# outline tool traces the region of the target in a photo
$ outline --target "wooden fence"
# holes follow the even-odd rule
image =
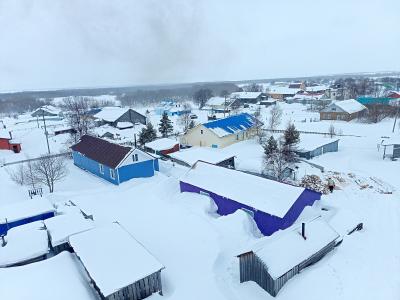
[[[326,135],[330,136],[332,134],[327,132],[323,132],[305,131],[297,131],[301,134],[313,134]],[[279,133],[283,133],[286,131],[282,129],[262,129],[266,132]],[[358,135],[343,134],[339,134],[337,133],[332,136],[341,136],[358,137],[363,137]]]
[[[9,162],[5,162],[1,163],[1,167],[17,164],[26,163],[39,160],[43,157],[49,158],[53,157],[70,156],[71,156],[71,152],[65,152],[61,153],[44,156],[28,159],[17,161]]]

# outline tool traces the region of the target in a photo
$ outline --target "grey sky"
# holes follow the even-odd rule
[[[284,76],[298,76],[367,71],[400,70],[400,0],[337,0],[333,1],[299,0],[250,0],[246,1],[222,0],[141,0],[0,0],[0,91],[10,90],[168,83],[200,81],[268,78]]]

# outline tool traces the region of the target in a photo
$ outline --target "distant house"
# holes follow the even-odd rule
[[[213,112],[218,113],[222,113],[231,111],[233,109],[240,107],[240,100],[238,99],[233,98],[217,97],[211,97],[206,103],[204,108],[202,109],[207,109],[212,111]]]
[[[268,107],[274,105],[276,105],[277,101],[276,99],[266,99],[268,100],[263,100],[259,102],[259,105],[264,105],[262,106]]]
[[[167,138],[161,138],[145,144],[145,147],[146,151],[152,152],[152,153],[160,155],[166,155],[179,151],[180,147],[179,142],[173,139]]]
[[[180,164],[189,167],[191,167],[199,160],[219,166],[235,169],[235,157],[229,154],[226,154],[219,149],[206,148],[202,147],[193,147],[191,148],[182,150],[178,152],[172,153],[170,156],[172,160]]]
[[[58,117],[62,116],[62,111],[59,109],[51,105],[47,105],[40,107],[34,111],[31,115],[33,117]]]
[[[0,268],[20,266],[43,260],[47,258],[50,252],[47,233],[42,222],[38,221],[10,229],[7,233],[6,239],[7,243],[2,247],[0,239]]]
[[[383,148],[383,159],[387,157],[394,159],[400,158],[400,138],[399,136],[395,136],[390,138],[382,140],[381,144]]]
[[[0,129],[0,150],[10,150],[16,153],[19,153],[21,150],[21,143],[17,141],[12,139],[12,133],[3,129]]]
[[[367,108],[359,102],[353,99],[348,100],[336,101],[331,103],[327,107],[320,111],[320,120],[338,120],[349,121],[364,116],[367,111]]]
[[[321,136],[309,135],[305,134],[300,136],[300,142],[298,146],[298,150],[296,151],[299,156],[300,157],[308,159],[312,159],[312,158],[323,154],[329,152],[337,152],[338,150],[339,139],[335,138],[328,138]]]
[[[303,188],[297,187],[234,170],[199,161],[180,179],[180,191],[196,193],[208,196],[214,201],[217,207],[217,213],[221,215],[229,215],[240,209],[246,212],[253,218],[259,229],[265,235],[271,235],[278,230],[285,229],[292,225],[306,206],[310,206],[321,197],[320,193]]]
[[[251,249],[239,255],[240,278],[240,282],[254,281],[263,289],[273,296],[276,296],[285,283],[297,274],[307,267],[317,262],[321,259],[328,253],[333,250],[340,236],[332,227],[319,217],[311,221],[294,226],[276,234],[271,237],[265,237],[253,245]]]
[[[112,300],[138,300],[146,298],[155,293],[162,293],[161,271],[165,268],[149,251],[118,223],[112,223],[112,224],[97,228],[74,235],[69,238],[69,244],[82,264],[91,283],[99,295],[101,299]]]
[[[183,104],[175,102],[174,100],[165,100],[161,102],[159,106],[155,108],[155,112],[156,114],[161,116],[165,113],[169,116],[180,116],[182,115],[191,113],[191,109],[188,109],[190,108],[184,106]]]
[[[159,171],[158,159],[138,149],[118,145],[96,137],[84,135],[79,142],[71,147],[74,164],[83,169],[116,185],[134,178],[149,177],[154,176],[155,171]]]
[[[348,88],[339,86],[334,86],[329,88],[325,91],[325,93],[326,97],[334,101],[337,100],[346,100],[350,98],[350,91]]]
[[[289,83],[288,87],[291,89],[296,89],[305,90],[306,88],[306,86],[304,82],[291,82],[293,83]]]
[[[305,89],[306,92],[310,94],[325,94],[326,90],[328,90],[328,87],[323,85],[313,85],[311,86],[307,86]]]
[[[265,93],[261,92],[235,92],[230,95],[230,98],[239,100],[239,101],[241,104],[246,103],[250,103],[255,104],[260,101],[264,100],[267,98]]]
[[[56,211],[52,204],[47,200],[43,198],[32,200],[24,201],[2,206],[0,208],[0,235],[6,234],[9,229],[30,223],[37,221],[44,220],[49,218],[54,217]]]
[[[282,86],[270,86],[268,93],[267,91],[268,96],[274,99],[279,100],[284,100],[290,97],[293,97],[298,94],[304,91],[304,90],[298,87]]]
[[[400,97],[400,92],[398,91],[392,91],[388,93],[387,97],[390,98],[395,99],[399,99]]]
[[[181,137],[181,144],[185,145],[205,147],[222,148],[230,145],[236,142],[252,138],[256,133],[258,127],[263,125],[255,118],[247,113],[243,113],[241,114],[232,116],[198,125],[189,131]]]
[[[142,124],[146,125],[146,117],[143,115],[129,108],[113,107],[103,107],[101,111],[93,115],[94,119],[98,120],[99,125],[108,124],[119,129],[118,125],[123,128],[131,128],[135,124]]]

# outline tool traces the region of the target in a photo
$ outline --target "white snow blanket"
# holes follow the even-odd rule
[[[24,266],[12,268],[0,269],[0,299],[9,300],[31,299],[50,300],[71,300],[97,300],[98,297],[90,286],[89,282],[81,268],[79,261],[74,254],[64,251],[58,255],[46,260]]]
[[[179,142],[175,140],[168,138],[161,138],[145,144],[145,146],[156,151],[160,151],[170,149],[174,147],[175,145],[179,144]]]
[[[333,103],[344,111],[350,114],[351,114],[362,111],[368,108],[365,107],[365,106],[356,100],[352,99],[348,99],[350,100],[337,101]]]
[[[187,149],[183,150],[169,154],[171,157],[184,162],[191,166],[192,166],[199,160],[214,164],[217,164],[234,156],[233,155],[227,154],[218,149],[209,148],[201,147],[194,147]]]
[[[55,208],[52,205],[48,200],[44,198],[39,198],[41,199],[36,198],[31,200],[23,201],[3,206],[0,207],[0,224],[4,223],[8,222],[12,222],[39,215],[51,212],[55,212]]]
[[[49,233],[50,238],[52,246],[54,247],[67,242],[69,237],[74,234],[80,233],[94,228],[94,222],[89,219],[85,219],[82,214],[72,213],[68,213],[70,214],[59,215],[49,219],[45,220],[44,222]]]
[[[301,235],[302,228],[301,224],[297,224],[270,237],[264,237],[254,245],[251,249],[266,265],[269,273],[274,279],[278,278],[297,265],[306,260],[329,244],[340,236],[333,228],[320,217],[305,224],[305,232],[306,240]]]
[[[115,121],[119,118],[125,113],[129,110],[129,108],[113,107],[103,107],[101,111],[94,115],[94,117],[108,122],[113,122]]]
[[[7,244],[3,247],[0,246],[0,267],[5,267],[20,263],[43,256],[49,252],[47,231],[43,229],[43,222],[38,221],[14,228],[9,230],[6,237]]]
[[[120,225],[115,222],[109,225],[84,232],[70,237],[70,244],[82,262],[85,268],[100,290],[102,294],[106,297],[121,289],[158,271],[165,267],[154,257],[135,239]]]
[[[242,172],[221,167],[199,161],[180,179],[182,181],[201,188],[262,211],[282,218],[292,206],[304,190],[303,188],[277,182]]]
[[[320,147],[334,142],[340,139],[334,138],[326,137],[322,135],[306,134],[301,134],[300,139],[300,141],[298,145],[298,149],[305,152],[314,150]]]

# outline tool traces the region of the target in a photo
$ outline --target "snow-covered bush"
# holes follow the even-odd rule
[[[319,192],[323,194],[328,194],[329,192],[328,186],[323,182],[319,176],[315,175],[305,175],[302,179],[300,183],[300,186]]]

